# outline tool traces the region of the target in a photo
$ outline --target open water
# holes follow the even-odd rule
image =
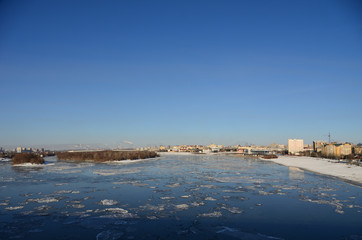
[[[162,239],[340,239],[362,239],[362,188],[337,179],[279,165],[261,160],[219,155],[165,155],[155,159],[118,163],[103,163],[59,161],[55,157],[47,158],[44,166],[12,166],[10,161],[0,161],[0,239]]]

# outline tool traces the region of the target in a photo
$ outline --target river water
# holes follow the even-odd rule
[[[103,163],[59,161],[54,157],[45,158],[46,164],[42,166],[12,166],[10,161],[0,161],[0,239],[192,239],[362,239],[362,188],[337,179],[303,171],[297,168],[290,168],[261,160],[221,155],[163,155],[155,159],[116,163]]]

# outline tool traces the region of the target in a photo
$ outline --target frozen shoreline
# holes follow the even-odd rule
[[[362,186],[362,167],[354,165],[349,165],[345,163],[340,163],[332,162],[333,160],[321,158],[308,157],[290,156],[280,156],[276,159],[262,159],[260,160],[275,162],[275,163],[290,167],[295,167],[303,169],[309,171],[321,174],[335,177],[339,178],[356,183],[360,186]]]

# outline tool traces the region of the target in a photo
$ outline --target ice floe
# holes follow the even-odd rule
[[[72,207],[75,208],[79,208],[77,209],[83,208],[86,206],[82,204],[73,204]]]
[[[99,202],[97,203],[100,205],[107,205],[105,206],[115,205],[119,203],[119,202],[115,200],[105,199],[103,200],[102,200]]]
[[[48,205],[47,205],[44,205],[40,206],[33,208],[38,211],[48,211],[53,207]]]
[[[93,172],[93,174],[97,175],[108,176],[116,175],[127,174],[131,174],[138,173],[141,171],[137,169],[108,169],[110,170],[105,169],[103,170],[98,170]]]
[[[172,184],[166,185],[166,187],[173,188],[179,187],[182,185],[179,183],[176,183]]]
[[[222,213],[219,211],[213,211],[215,212],[207,213],[203,213],[198,215],[198,217],[204,217],[217,218],[222,216]]]
[[[234,207],[222,206],[221,208],[226,210],[233,214],[239,214],[243,213],[243,210],[239,209],[238,207]]]
[[[59,201],[58,198],[47,197],[45,198],[41,198],[27,199],[26,202],[32,202],[41,203],[45,203],[58,202]]]
[[[207,197],[206,196],[205,201],[215,201],[218,200],[212,197]]]
[[[4,209],[12,211],[15,210],[23,209],[25,207],[23,206],[16,206],[12,207],[7,207]]]
[[[192,196],[190,195],[184,195],[182,196],[181,197],[181,198],[186,199],[190,198]]]
[[[165,200],[171,200],[176,198],[174,197],[160,197],[160,199]]]
[[[189,205],[185,204],[177,204],[179,205],[175,205],[175,208],[178,210],[185,210],[189,208]]]

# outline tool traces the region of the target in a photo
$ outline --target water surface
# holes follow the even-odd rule
[[[297,168],[290,168],[261,160],[219,155],[164,155],[159,158],[128,163],[103,163],[59,161],[54,157],[46,159],[45,166],[11,166],[11,162],[0,162],[0,239],[172,239],[358,239],[362,239],[362,199],[361,188],[334,178],[303,171]]]

